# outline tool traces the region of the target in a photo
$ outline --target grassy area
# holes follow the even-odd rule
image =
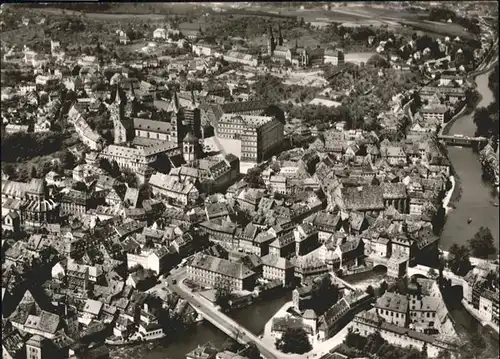
[[[165,17],[165,15],[155,14],[145,14],[123,13],[124,14],[116,13],[93,13],[76,11],[64,9],[54,8],[40,8],[39,10],[40,12],[54,15],[59,15],[84,16],[96,20],[123,20],[127,19],[148,20],[163,20]]]
[[[472,34],[468,32],[461,26],[457,24],[451,23],[442,23],[427,21],[425,20],[421,21],[399,20],[404,25],[411,27],[415,30],[419,30],[427,33],[432,34],[444,36],[458,36],[464,39],[470,39],[474,38]]]
[[[34,157],[17,162],[2,162],[6,165],[12,165],[16,169],[17,175],[21,175],[23,173],[27,174],[31,174],[32,167],[36,169],[38,176],[43,176],[50,171],[52,167],[50,164],[52,160],[61,159],[63,152],[67,149],[74,148],[78,150],[82,150],[86,147],[80,142],[76,133],[72,133],[69,137],[64,140],[62,146],[58,151],[44,155]],[[15,176],[11,179],[17,180],[19,178]]]
[[[287,34],[283,34],[284,40],[284,46],[295,46],[295,37],[297,40],[299,47],[315,47],[322,44],[321,40],[310,30],[298,28],[293,28],[293,36],[287,39]],[[262,35],[260,36],[255,36],[248,40],[248,41],[251,46],[267,46],[267,35]]]
[[[362,62],[366,63],[370,57],[371,57],[377,53],[375,52],[352,52],[350,53],[346,53],[345,56],[345,63],[350,62],[355,64],[359,64]]]
[[[141,50],[142,48],[147,46],[150,42],[154,42],[150,40],[139,40],[129,44],[120,46],[119,48],[124,51],[129,53],[136,52],[142,52]],[[168,44],[157,43],[157,46],[152,48],[152,49],[148,54],[161,56],[163,50],[175,47],[174,45]]]

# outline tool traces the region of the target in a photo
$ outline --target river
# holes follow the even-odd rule
[[[499,248],[499,217],[498,208],[492,206],[491,201],[498,202],[498,195],[492,187],[491,183],[482,180],[482,171],[478,156],[469,148],[449,147],[448,152],[449,158],[460,181],[460,186],[462,191],[460,199],[453,209],[448,213],[447,220],[442,233],[440,243],[442,248],[446,250],[454,243],[465,244],[477,231],[482,226],[487,227],[491,230]],[[452,124],[448,134],[461,134],[465,136],[474,136],[476,127],[473,121],[474,112],[460,117]],[[493,94],[488,85],[488,77],[491,71],[476,77],[477,89],[483,97],[477,107],[485,107],[493,101]],[[472,219],[471,223],[467,224],[468,217]]]
[[[184,359],[186,354],[200,345],[210,342],[218,348],[222,348],[225,343],[229,343],[229,339],[226,335],[211,324],[205,321],[203,321],[183,336],[173,341],[168,340],[136,345],[132,347],[111,347],[110,357],[113,359]],[[253,333],[257,335],[261,334],[267,321],[287,302],[291,300],[291,291],[278,297],[262,301],[258,301],[247,307],[237,309],[229,313],[228,315]]]

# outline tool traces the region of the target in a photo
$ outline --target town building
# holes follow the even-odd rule
[[[135,267],[140,266],[144,269],[153,271],[158,275],[162,274],[168,264],[168,258],[169,252],[164,248],[160,248],[149,250],[144,248],[131,253],[127,253],[127,267],[130,269]]]
[[[439,124],[443,124],[445,121],[448,111],[447,107],[445,105],[435,104],[430,104],[428,105],[423,107],[420,111],[424,120],[424,121],[428,121],[437,120]]]
[[[255,278],[255,273],[249,269],[243,264],[203,254],[197,254],[187,266],[188,278],[201,285],[209,287],[216,287],[220,285],[228,288],[231,290],[253,290]]]
[[[269,280],[280,280],[285,286],[291,283],[294,277],[294,266],[292,262],[287,259],[280,257],[273,256],[268,254],[262,257],[262,270],[263,278]]]
[[[19,182],[7,180],[2,180],[2,208],[9,209],[16,212],[20,217],[20,221],[21,225],[27,228],[39,228],[46,224],[57,223],[59,219],[59,203],[49,197],[47,188],[44,180],[34,178],[28,183]]]
[[[178,176],[162,174],[163,173],[155,173],[150,177],[149,183],[152,188],[152,190],[155,195],[159,195],[167,199],[172,204],[176,204],[184,206],[195,201],[199,198],[199,192],[193,182],[188,179],[184,180]]]
[[[331,64],[335,66],[340,66],[344,65],[344,54],[342,50],[333,50],[327,49],[326,51],[325,49],[324,59],[324,63],[327,64]]]
[[[281,148],[284,137],[284,125],[276,118],[269,116],[243,115],[236,115],[224,114],[217,123],[215,131],[218,139],[225,152],[234,154],[230,147],[236,145],[239,149],[241,161],[258,163],[268,158]]]
[[[234,51],[229,51],[223,55],[223,59],[226,61],[239,63],[244,65],[256,67],[258,64],[258,59],[253,55],[247,54],[242,52]]]

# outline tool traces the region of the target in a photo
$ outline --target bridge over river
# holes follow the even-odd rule
[[[439,140],[443,142],[447,145],[450,146],[473,147],[480,149],[483,145],[484,146],[488,143],[488,139],[484,137],[475,137],[465,136],[457,134],[453,135],[446,135],[440,134],[438,137]]]
[[[267,345],[258,337],[226,315],[218,310],[206,299],[195,293],[190,291],[182,282],[186,277],[186,271],[184,268],[171,274],[167,280],[168,287],[176,293],[182,298],[188,301],[198,313],[202,315],[204,319],[208,321],[227,335],[241,344],[246,344],[252,342],[256,345],[263,357],[267,359],[298,359],[303,358],[303,355],[297,354],[289,354],[283,353],[274,348]]]

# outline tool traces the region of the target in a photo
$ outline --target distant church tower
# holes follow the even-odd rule
[[[283,39],[281,29],[281,27],[278,23],[278,46],[283,46]]]
[[[269,25],[268,43],[267,41],[268,55],[272,57],[276,44],[273,34],[271,25],[270,27]]]
[[[183,140],[182,147],[182,151],[184,159],[187,163],[190,163],[196,160],[198,147],[198,139],[193,135],[191,131],[189,131],[186,135]]]
[[[114,102],[109,106],[110,113],[110,117],[113,123],[114,131],[114,144],[121,144],[127,142],[127,129],[124,124],[125,118],[125,104],[120,94],[119,87],[117,84]]]

